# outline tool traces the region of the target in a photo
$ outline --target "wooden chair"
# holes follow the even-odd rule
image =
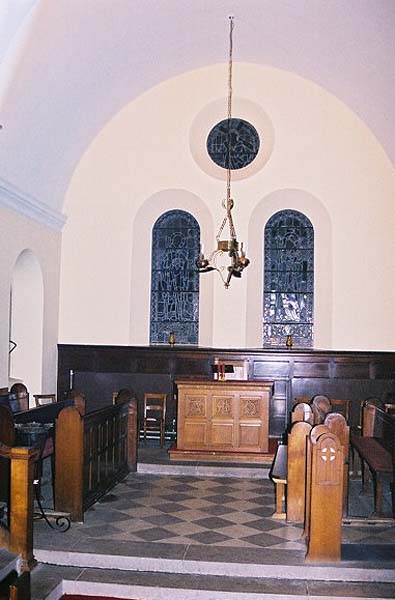
[[[29,393],[27,388],[24,384],[20,383],[15,383],[11,388],[9,397],[10,401],[10,405],[12,412],[18,412],[30,409],[29,408]]]
[[[113,392],[112,397],[112,401],[113,405],[127,401],[131,400],[131,399],[135,398],[133,391],[128,388],[121,388],[121,389],[115,392]]]
[[[338,399],[332,399],[331,397],[330,401],[332,408],[332,412],[338,413],[343,415],[346,420],[347,424],[349,421],[349,412],[350,400]]]
[[[323,422],[326,416],[331,410],[331,405],[330,401],[328,397],[324,395],[315,395],[312,400],[312,408],[314,416],[314,424],[319,424]]]
[[[144,393],[144,406],[143,429],[143,438],[146,443],[146,439],[147,431],[160,431],[160,446],[164,447],[165,429],[166,406],[167,398],[167,394],[157,393]]]
[[[292,410],[291,415],[291,423],[300,421],[304,421],[309,423],[313,426],[314,416],[311,406],[307,403],[300,402],[300,403],[295,404]]]
[[[35,402],[35,406],[37,407],[49,404],[55,403],[56,401],[56,394],[35,394],[33,395]]]
[[[73,389],[70,389],[65,395],[65,399],[69,400],[73,400],[74,404],[81,416],[85,416],[86,412],[86,399],[85,395],[81,392],[77,390]]]

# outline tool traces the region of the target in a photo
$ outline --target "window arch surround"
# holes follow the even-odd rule
[[[314,348],[332,348],[333,322],[333,257],[332,220],[324,202],[317,196],[303,189],[291,188],[279,188],[262,197],[257,203],[250,216],[248,227],[248,246],[251,259],[247,280],[246,303],[248,307],[246,322],[246,347],[262,347],[263,288],[264,253],[262,249],[263,242],[262,238],[265,225],[275,213],[286,208],[296,210],[306,215],[313,225],[315,237],[314,260]]]
[[[149,343],[150,317],[150,270],[152,247],[151,235],[147,235],[147,229],[151,230],[160,215],[167,211],[177,208],[188,212],[194,216],[200,225],[202,244],[208,245],[215,235],[215,225],[207,206],[200,197],[188,190],[181,188],[167,188],[154,193],[143,202],[136,214],[131,226],[132,243],[131,248],[130,309],[129,343],[135,345],[144,345]],[[214,307],[213,298],[214,278],[208,277],[200,279],[199,334],[199,344],[205,346],[212,346],[213,317]],[[149,276],[142,276],[142,265],[147,265]]]
[[[175,209],[166,212],[159,217],[153,226],[152,235],[151,286],[150,339],[150,343],[169,343],[170,332],[174,333],[177,343],[191,344],[198,345],[199,337],[199,273],[196,267],[200,244],[200,228],[198,223],[192,215],[186,211]]]
[[[286,209],[277,212],[268,221],[264,230],[264,279],[263,308],[263,346],[283,346],[288,335],[292,335],[293,343],[299,347],[313,347],[314,301],[314,230],[311,222],[302,212]]]

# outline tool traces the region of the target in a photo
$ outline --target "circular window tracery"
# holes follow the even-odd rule
[[[236,118],[230,119],[230,144],[231,148],[230,163],[231,170],[237,170],[247,166],[255,159],[258,153],[260,145],[260,139],[257,131],[253,125],[244,119]],[[217,165],[225,169],[227,168],[229,159],[228,150],[229,139],[228,130],[228,119],[224,119],[215,125],[211,130],[208,136],[206,145],[209,156]]]

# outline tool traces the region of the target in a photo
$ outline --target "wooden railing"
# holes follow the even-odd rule
[[[30,570],[35,564],[33,553],[33,477],[34,463],[37,457],[37,450],[32,448],[18,447],[10,447],[0,443],[0,457],[11,462],[11,469],[10,501],[8,505],[9,515],[9,528],[1,523],[0,530],[0,546],[6,548],[10,551],[21,556],[21,570]]]
[[[56,424],[55,458],[56,462],[55,507],[57,511],[70,513],[71,521],[83,521],[84,512],[96,501],[106,493],[130,471],[135,471],[137,467],[137,408],[135,400],[130,401],[112,405],[82,417],[75,407],[67,407],[59,413]]]

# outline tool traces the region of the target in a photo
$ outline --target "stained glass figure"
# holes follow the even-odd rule
[[[236,118],[230,118],[230,145],[231,149],[230,164],[230,169],[235,170],[240,169],[246,166],[252,162],[258,154],[260,143],[258,132],[252,124],[242,119]],[[228,150],[228,120],[226,119],[214,125],[207,138],[207,151],[212,160],[218,165],[223,168],[227,168],[229,159]]]
[[[293,346],[304,347],[311,347],[313,343],[314,260],[314,231],[310,220],[300,212],[292,210],[283,210],[273,215],[266,225],[264,236],[264,270],[263,345],[268,346],[285,347],[287,335],[292,335]]]
[[[199,255],[200,239],[200,230],[198,222],[191,214],[181,210],[172,210],[161,215],[154,225],[152,236],[151,306],[150,327],[150,344],[169,343],[170,332],[174,332],[175,344],[198,344],[199,320],[199,274],[195,263]]]

